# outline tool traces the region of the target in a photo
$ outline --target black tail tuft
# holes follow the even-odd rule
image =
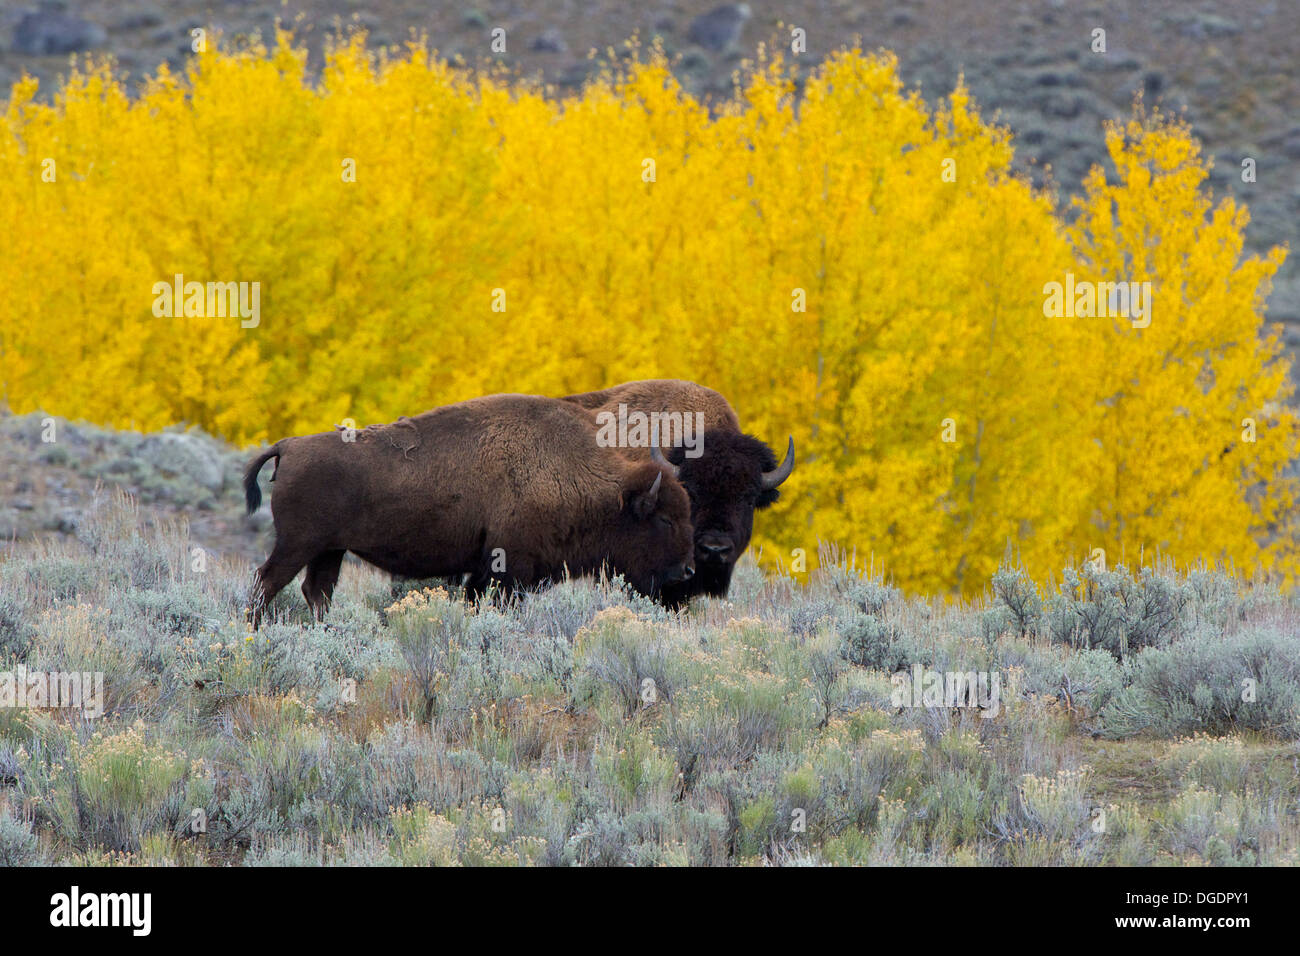
[[[276,469],[270,480],[275,481],[275,474],[278,470],[281,451],[279,441],[250,462],[245,472],[243,483],[245,492],[247,511],[250,515],[257,511],[261,503],[261,494],[258,482],[258,474],[266,462],[272,458],[276,459]]]

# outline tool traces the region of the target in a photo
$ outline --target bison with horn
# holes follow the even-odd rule
[[[788,441],[785,455],[779,465],[769,445],[742,432],[736,412],[720,393],[692,382],[677,380],[650,380],[625,383],[605,390],[567,396],[565,400],[600,415],[618,415],[633,411],[659,416],[689,415],[704,424],[696,455],[679,443],[668,446],[665,454],[656,444],[623,448],[624,453],[640,461],[670,463],[690,497],[697,573],[689,580],[675,582],[661,589],[660,598],[671,606],[679,606],[698,593],[724,597],[728,591],[735,564],[750,542],[755,511],[771,506],[779,497],[778,487],[790,477],[795,463],[793,438]]]

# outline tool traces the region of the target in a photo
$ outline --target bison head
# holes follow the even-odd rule
[[[693,546],[690,501],[681,484],[674,478],[672,469],[654,464],[644,464],[634,468],[624,480],[622,490],[623,507],[619,532],[619,550],[621,558],[615,568],[633,588],[645,594],[658,595],[665,586],[679,586],[689,581],[694,574]]]
[[[770,447],[755,437],[728,430],[707,430],[703,436],[701,456],[688,458],[683,447],[669,448],[668,461],[676,468],[678,478],[689,496],[694,537],[696,572],[693,581],[676,583],[663,592],[669,605],[679,605],[698,593],[723,596],[727,593],[735,562],[748,546],[752,534],[754,510],[771,506],[779,497],[778,486],[788,478],[794,468],[794,446],[791,438],[783,461],[778,465]],[[651,457],[661,459],[657,448]]]

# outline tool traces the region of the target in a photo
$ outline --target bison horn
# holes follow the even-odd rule
[[[675,478],[679,477],[679,468],[666,459],[661,450],[658,446],[652,444],[650,447],[650,455],[652,462],[659,466],[668,470],[671,476]]]
[[[788,478],[794,469],[794,447],[793,438],[790,437],[786,454],[784,459],[778,467],[772,471],[764,472],[761,477],[761,486],[764,491],[774,490]]]

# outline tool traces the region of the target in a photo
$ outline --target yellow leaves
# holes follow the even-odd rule
[[[39,81],[34,77],[24,74],[11,88],[6,109],[6,119],[12,122],[16,121],[21,114],[31,112],[34,108],[34,98],[39,89]]]
[[[963,84],[933,106],[903,89],[894,57],[843,50],[806,78],[796,111],[794,66],[765,52],[728,101],[707,106],[682,91],[660,50],[559,99],[505,77],[464,74],[412,43],[403,55],[370,52],[358,37],[331,46],[319,85],[308,83],[303,52],[282,32],[272,47],[203,53],[179,77],[162,68],[133,103],[103,66],[77,72],[52,108],[34,102],[35,81],[14,86],[1,131],[0,381],[8,404],[147,429],[185,420],[242,442],[326,429],[347,416],[367,424],[494,390],[563,395],[640,377],[689,377],[726,394],[748,429],[778,448],[794,434],[800,462],[778,505],[757,518],[755,540],[769,561],[829,539],[874,555],[907,590],[977,591],[1010,542],[1039,578],[1092,548],[1292,570],[1294,486],[1281,476],[1298,443],[1281,343],[1262,324],[1263,294],[1284,253],[1241,260],[1246,211],[1227,200],[1211,210],[1199,147],[1183,124],[1141,113],[1106,134],[1118,178],[1091,173],[1071,225],[1050,200],[1010,174],[1010,134],[983,121]],[[1045,318],[1043,287],[1069,272],[1082,281],[1151,281],[1156,307],[1148,328],[1112,318]],[[199,281],[261,282],[262,322],[254,329],[221,317],[155,318],[149,289],[179,273]],[[1258,441],[1242,442],[1242,419],[1256,419]],[[46,157],[57,162],[57,180],[41,180]]]
[[[1177,560],[1223,560],[1245,568],[1270,567],[1288,578],[1295,573],[1292,535],[1276,536],[1277,502],[1293,502],[1295,489],[1280,465],[1297,451],[1290,410],[1253,442],[1242,441],[1242,421],[1271,401],[1285,407],[1291,391],[1279,341],[1265,331],[1260,313],[1263,289],[1284,256],[1279,249],[1264,259],[1241,259],[1241,234],[1248,217],[1229,200],[1213,208],[1200,189],[1206,174],[1197,145],[1183,124],[1141,114],[1108,132],[1108,146],[1120,174],[1112,184],[1095,169],[1077,206],[1082,213],[1069,234],[1090,279],[1152,281],[1152,323],[1143,329],[1121,321],[1093,333],[1098,357],[1092,390],[1106,401],[1092,428],[1099,445],[1099,485],[1105,493],[1096,511],[1096,529],[1112,550],[1161,550]]]

